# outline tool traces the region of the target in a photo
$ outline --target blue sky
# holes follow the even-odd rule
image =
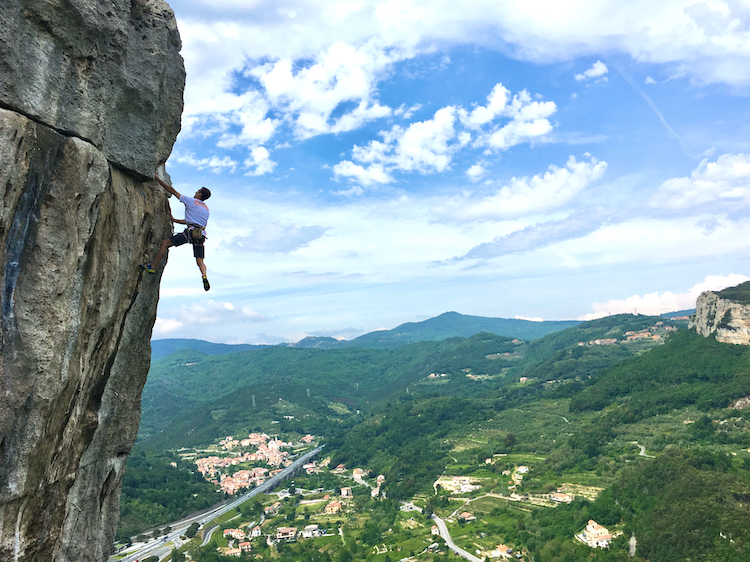
[[[590,2],[414,1],[262,0],[173,0],[187,71],[183,128],[166,167],[177,190],[191,194],[204,184],[213,191],[206,258],[212,290],[205,294],[189,248],[172,249],[164,277],[154,338],[191,337],[227,343],[277,343],[319,334],[346,338],[453,310],[470,315],[543,319],[586,319],[619,312],[658,313],[692,307],[701,290],[719,289],[748,279],[748,212],[750,190],[750,5],[737,1]],[[173,203],[173,214],[182,216],[181,205]]]

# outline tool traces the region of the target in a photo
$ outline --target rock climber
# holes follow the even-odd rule
[[[168,192],[177,197],[179,201],[185,205],[185,220],[170,218],[175,223],[184,224],[187,228],[182,232],[162,241],[159,249],[152,263],[147,265],[141,265],[140,268],[150,274],[155,274],[158,266],[166,255],[170,247],[192,243],[194,256],[202,275],[202,280],[205,291],[210,290],[206,267],[204,263],[204,242],[206,238],[206,228],[209,216],[209,210],[205,202],[211,195],[211,191],[204,186],[196,192],[194,197],[182,195],[154,174],[154,179]]]

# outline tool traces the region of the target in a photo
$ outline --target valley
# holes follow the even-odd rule
[[[431,515],[444,521],[454,545],[481,559],[560,560],[685,560],[699,552],[707,560],[743,560],[750,526],[750,411],[728,407],[750,393],[750,358],[747,347],[724,344],[688,331],[684,320],[622,315],[584,323],[528,341],[489,333],[412,343],[393,348],[300,349],[286,346],[212,355],[181,348],[154,363],[144,394],[142,435],[135,449],[164,459],[224,496],[252,487],[315,444],[325,445],[325,457],[295,476],[293,485],[238,507],[230,519],[217,522],[223,530],[257,523],[261,508],[264,516],[259,536],[233,540],[214,535],[205,546],[187,540],[173,560],[211,561],[232,559],[358,561],[459,559],[436,533]],[[289,456],[276,458],[272,467],[246,439],[265,434],[270,442],[289,444]],[[133,502],[141,492],[124,486],[123,514]],[[296,536],[312,524],[330,532],[320,535]],[[212,475],[195,463],[213,456]],[[329,504],[339,502],[338,512],[326,513]],[[264,513],[278,502],[277,514]]]

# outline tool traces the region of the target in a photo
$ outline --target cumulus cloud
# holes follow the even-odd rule
[[[370,186],[376,184],[387,184],[392,182],[393,178],[382,163],[374,163],[366,167],[349,161],[343,161],[333,166],[333,171],[336,176],[348,178],[364,186]]]
[[[375,98],[376,85],[386,68],[406,56],[400,49],[382,49],[372,40],[360,47],[355,47],[342,43],[336,43],[317,55],[312,64],[301,66],[287,58],[248,69],[245,74],[257,79],[268,102],[271,106],[284,112],[293,121],[295,134],[300,140],[322,134],[349,131],[360,127],[366,122],[390,115],[393,111],[388,107],[380,105]],[[336,118],[331,117],[334,112],[347,104],[355,106]]]
[[[467,192],[461,195],[448,199],[444,205],[435,209],[435,213],[444,217],[453,217],[460,220],[507,219],[547,211],[561,207],[573,199],[580,192],[604,174],[608,164],[586,154],[586,159],[579,161],[571,155],[563,168],[551,165],[545,173],[530,177],[512,178],[508,185],[503,186],[492,195],[481,197],[476,197]]]
[[[229,302],[209,300],[199,304],[182,305],[176,314],[176,318],[167,318],[157,317],[154,327],[154,335],[158,336],[170,334],[184,334],[184,330],[196,325],[226,324],[232,322],[262,322],[267,321],[268,317],[245,306],[237,306]]]
[[[629,313],[635,313],[649,315],[657,315],[670,312],[694,308],[698,296],[705,291],[718,291],[750,280],[747,276],[740,274],[730,274],[725,276],[719,275],[707,276],[703,282],[697,284],[683,293],[673,293],[669,291],[662,293],[655,292],[643,295],[637,295],[622,299],[614,299],[604,303],[593,303],[594,312],[581,316],[578,320],[590,320],[607,316],[612,314]]]
[[[404,50],[391,46],[381,47],[374,39],[358,46],[337,42],[308,58],[275,57],[267,52],[254,59],[226,53],[226,42],[240,46],[246,45],[246,38],[242,36],[243,26],[238,22],[216,24],[207,31],[206,26],[192,22],[183,29],[181,21],[181,30],[186,31],[188,45],[183,50],[189,75],[197,78],[189,81],[186,93],[181,140],[197,137],[217,136],[217,147],[229,149],[242,146],[252,150],[266,143],[284,127],[289,127],[299,141],[319,135],[355,130],[370,121],[391,115],[393,110],[377,101],[377,84],[393,63],[409,56]],[[271,172],[270,164],[253,168],[251,176]],[[207,32],[207,37],[190,39],[198,29]],[[205,61],[206,51],[217,55],[212,64]],[[417,109],[418,105],[400,112],[407,115]],[[199,72],[190,72],[194,65],[200,66]],[[194,88],[199,82],[201,90]],[[190,166],[195,163],[185,160]]]
[[[344,160],[332,167],[336,178],[345,177],[362,185],[385,184],[394,181],[392,171],[397,170],[425,174],[449,170],[454,154],[470,143],[473,131],[479,135],[475,141],[474,146],[503,150],[521,143],[541,138],[553,129],[548,119],[556,110],[554,102],[533,101],[529,92],[523,90],[510,99],[510,92],[501,84],[497,84],[487,98],[487,105],[475,107],[470,111],[462,107],[447,106],[437,110],[431,119],[413,123],[406,127],[395,125],[389,130],[379,132],[383,140],[374,140],[363,146],[355,145],[352,150],[352,160]],[[476,164],[468,174],[473,181],[481,177],[482,167]]]
[[[157,316],[154,326],[153,330],[153,334],[157,336],[159,335],[163,335],[175,332],[183,327],[184,323],[174,319],[164,319]]]
[[[175,151],[172,155],[172,159],[177,162],[189,165],[198,169],[208,169],[214,173],[220,173],[226,171],[233,173],[239,164],[228,156],[222,157],[213,156],[204,158],[198,158],[191,152],[182,153]]]
[[[209,300],[204,302],[181,306],[178,316],[178,320],[184,324],[212,324],[234,322],[262,322],[268,320],[268,317],[245,306],[236,306],[229,302]]]
[[[405,131],[395,126],[390,135],[385,135],[386,141],[395,145],[394,162],[397,168],[407,171],[415,170],[425,173],[431,171],[444,171],[450,165],[450,156],[456,147],[450,145],[450,141],[454,138],[455,134],[454,126],[456,117],[454,107],[448,106],[437,111],[432,119],[411,124]]]
[[[472,182],[477,182],[485,175],[486,171],[484,167],[483,163],[479,162],[471,166],[466,172],[466,174]]]
[[[510,104],[506,105],[498,115],[509,117],[511,120],[503,126],[497,126],[485,134],[480,136],[475,145],[486,146],[495,149],[504,150],[521,143],[540,139],[552,131],[552,125],[548,119],[557,109],[555,102],[546,102],[532,101],[530,94],[525,89],[514,96]]]
[[[524,320],[532,322],[544,322],[543,318],[539,317],[526,317],[517,315],[513,318],[520,320]]]
[[[384,141],[372,141],[366,146],[354,146],[351,157],[360,164],[345,160],[333,167],[334,174],[338,177],[351,178],[364,185],[370,185],[374,183],[388,183],[394,180],[389,171],[396,169],[404,171],[417,171],[424,174],[445,171],[449,167],[452,155],[461,145],[455,131],[456,107],[448,106],[437,111],[432,119],[414,123],[405,128],[396,125],[389,131],[380,131]]]
[[[468,127],[473,129],[477,129],[486,124],[491,122],[497,117],[503,114],[510,98],[510,91],[499,82],[487,97],[487,105],[476,107],[470,111],[462,109],[460,115],[462,123]]]
[[[182,118],[182,129],[181,134],[182,138],[217,136],[216,145],[221,148],[233,148],[239,146],[255,146],[265,143],[273,137],[281,123],[279,119],[269,117],[270,106],[260,93],[252,90],[239,94],[228,92],[217,92],[210,98],[193,103],[186,101]]]
[[[582,73],[576,74],[574,77],[576,81],[585,81],[594,78],[599,78],[604,77],[603,80],[607,78],[603,76],[608,73],[608,69],[605,64],[598,60],[597,60],[591,68]]]
[[[645,84],[654,84],[657,82],[651,76],[647,76],[645,80]]]
[[[270,153],[265,147],[259,146],[250,150],[250,157],[244,161],[244,166],[251,169],[246,175],[259,176],[267,173],[271,173],[277,164],[270,159]]]
[[[325,234],[326,228],[319,226],[297,226],[275,222],[260,222],[254,224],[250,233],[244,236],[236,237],[229,242],[229,247],[235,251],[245,253],[288,253],[305,247]]]
[[[729,206],[735,210],[738,206],[745,207],[750,203],[750,154],[723,154],[714,163],[704,158],[690,176],[670,179],[661,185],[651,201],[651,206],[677,210],[694,208],[704,210],[706,205]]]

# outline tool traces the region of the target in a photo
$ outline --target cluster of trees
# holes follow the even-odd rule
[[[634,532],[638,540],[638,548],[644,558],[672,562],[688,560],[716,560],[737,561],[750,559],[750,512],[747,507],[750,502],[750,461],[735,462],[731,455],[698,447],[685,450],[671,449],[651,462],[640,463],[631,470],[625,472],[608,495],[597,501],[613,513],[620,513],[628,528]]]
[[[684,562],[690,560],[704,560],[712,562],[738,562],[750,559],[750,462],[709,448],[695,446],[687,449],[673,447],[655,459],[642,459],[620,473],[613,483],[593,502],[581,498],[553,509],[535,508],[526,513],[510,505],[506,508],[497,508],[481,523],[466,524],[470,533],[491,534],[520,549],[527,550],[536,562],[576,562],[583,559],[598,562],[643,562],[650,559],[665,562]],[[572,539],[582,531],[590,519],[622,534],[612,542],[609,549],[592,549]],[[450,508],[444,496],[439,494],[428,501],[428,510],[435,508]],[[634,534],[636,541],[636,553],[631,557],[630,539]]]
[[[725,288],[717,293],[720,298],[730,300],[744,305],[750,304],[750,282],[745,282],[734,287]]]
[[[569,407],[572,412],[594,411],[601,410],[616,400],[627,398],[625,406],[627,410],[623,421],[629,423],[658,414],[692,405],[702,410],[725,407],[734,399],[750,394],[750,347],[721,344],[712,338],[704,338],[691,331],[679,331],[666,344],[614,367],[601,376],[592,378],[581,391],[572,398]]]
[[[437,474],[441,473],[446,463],[448,448],[442,438],[471,422],[489,418],[494,411],[492,402],[454,397],[440,397],[417,400],[409,400],[392,405],[381,415],[374,417],[332,440],[330,446],[335,452],[332,462],[333,466],[343,461],[348,466],[369,466],[374,472],[386,475],[385,489],[389,498],[402,499],[410,497],[420,490],[428,489]]]

